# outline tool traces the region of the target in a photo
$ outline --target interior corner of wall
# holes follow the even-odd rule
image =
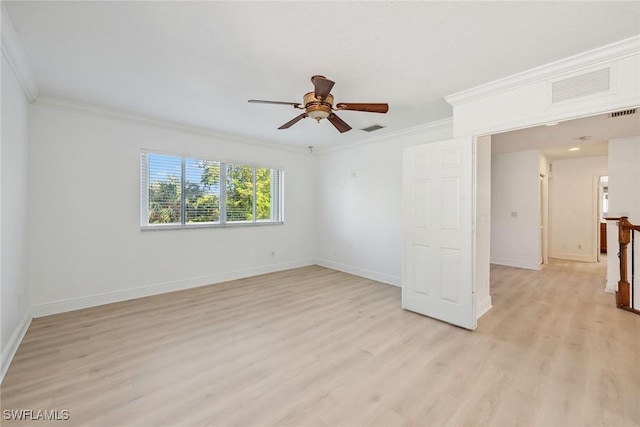
[[[1,384],[17,351],[25,336],[33,318],[31,311],[27,310],[25,314],[8,341],[6,347],[1,349],[0,356],[0,384]]]

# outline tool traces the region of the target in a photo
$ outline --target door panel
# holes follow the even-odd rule
[[[413,275],[414,279],[415,287],[414,291],[425,296],[429,296],[430,280],[428,269],[428,261],[430,257],[431,247],[419,245],[414,245],[413,249],[414,251]]]
[[[404,236],[402,291],[402,302],[403,308],[473,330],[476,324],[473,284],[473,250],[472,204],[473,140],[468,137],[410,147],[404,150],[403,170]]]

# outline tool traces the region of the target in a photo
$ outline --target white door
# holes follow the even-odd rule
[[[473,137],[465,137],[405,148],[403,162],[403,183],[404,241],[402,283],[402,308],[469,329],[475,329],[476,325],[473,274],[473,227],[472,223],[473,203]]]

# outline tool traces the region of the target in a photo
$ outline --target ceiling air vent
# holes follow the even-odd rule
[[[591,95],[609,91],[610,89],[610,68],[605,68],[599,70],[564,79],[552,82],[552,103],[556,103]]]
[[[609,117],[613,118],[618,117],[632,115],[636,113],[636,108],[631,109],[625,110],[610,113],[609,116]]]
[[[380,129],[382,129],[386,126],[384,126],[376,124],[365,128],[360,129],[366,132],[371,132],[376,131]]]

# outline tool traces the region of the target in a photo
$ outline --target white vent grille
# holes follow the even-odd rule
[[[595,71],[577,76],[556,81],[552,83],[552,103],[556,103],[578,98],[599,93],[610,91],[610,68],[605,68],[600,70]]]

